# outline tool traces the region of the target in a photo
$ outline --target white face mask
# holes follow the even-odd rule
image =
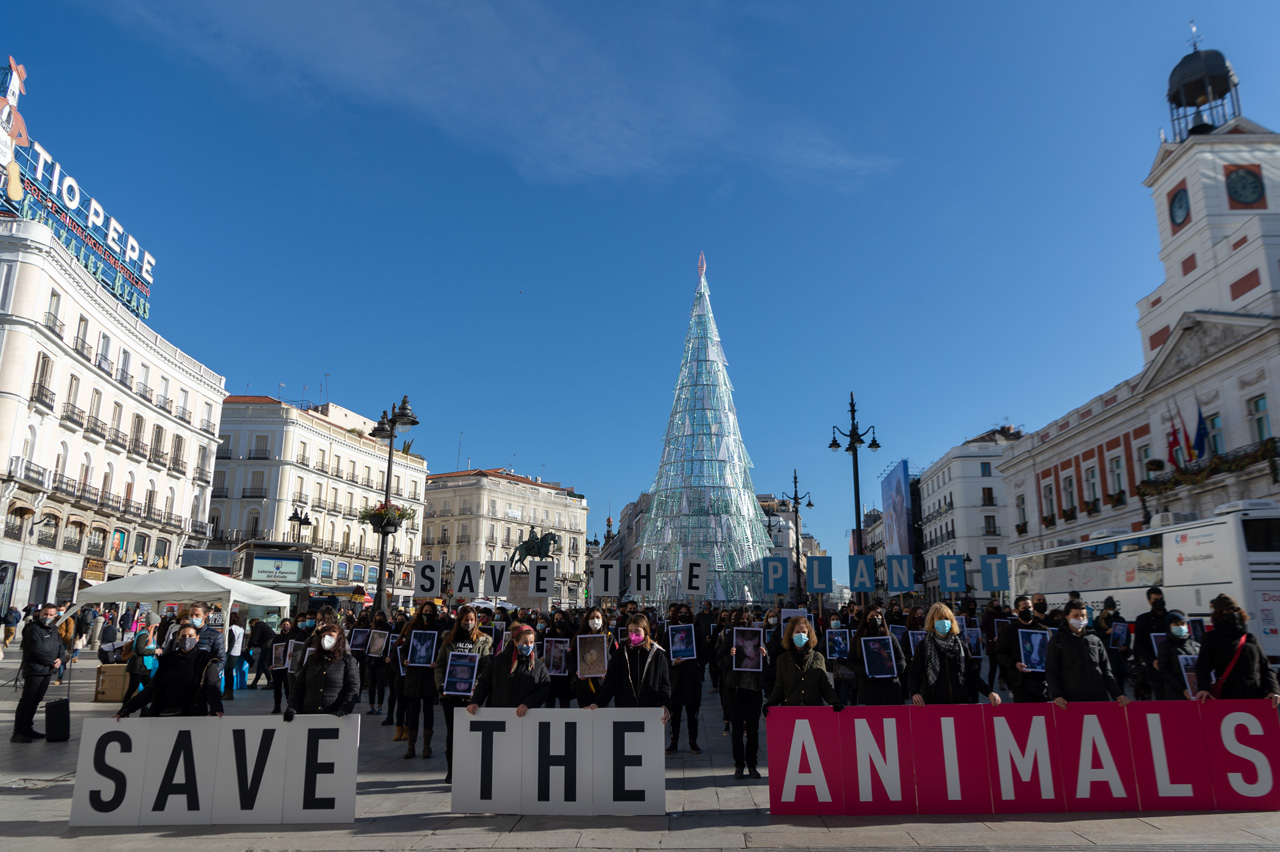
[[[337,637],[331,634],[323,636],[320,643],[324,651],[331,651],[336,645]]]
[[[1087,624],[1087,619],[1081,618],[1073,618],[1069,619],[1069,623],[1072,628],[1077,631],[1083,630]]]
[[[602,619],[598,618],[591,618],[588,623],[591,629],[596,630],[600,629],[602,627],[603,623]]]

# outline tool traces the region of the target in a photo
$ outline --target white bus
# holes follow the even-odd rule
[[[1162,586],[1167,607],[1208,620],[1210,601],[1222,592],[1232,596],[1250,615],[1249,629],[1258,637],[1272,662],[1280,662],[1280,506],[1269,500],[1248,500],[1219,505],[1212,518],[1167,525],[1173,518],[1157,515],[1151,529],[1140,532],[1100,536],[1093,540],[1010,557],[1015,594],[1045,593],[1051,609],[1063,606],[1073,589],[1098,613],[1106,596],[1114,596],[1124,617],[1130,621],[1149,609],[1145,594],[1149,586]]]

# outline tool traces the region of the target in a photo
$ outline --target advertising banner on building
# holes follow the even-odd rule
[[[904,459],[893,466],[889,473],[882,481],[882,497],[884,509],[883,525],[885,550],[886,555],[911,555],[912,503],[908,462]]]
[[[1061,709],[1051,704],[859,707],[836,713],[827,707],[772,708],[767,720],[771,812],[778,815],[1004,813],[1203,810],[1273,810],[1280,806],[1280,718],[1267,700],[1222,700],[1205,702],[1100,703],[1078,702]]]

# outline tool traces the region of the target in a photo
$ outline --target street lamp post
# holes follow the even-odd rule
[[[413,413],[406,394],[397,408],[394,405],[390,417],[385,410],[381,418],[370,434],[375,439],[388,441],[388,457],[385,483],[384,504],[389,505],[391,501],[395,442],[398,427],[404,431],[420,423]],[[396,529],[387,530],[385,523],[378,531],[381,537],[379,563],[379,571],[373,605],[374,612],[382,611],[386,604],[386,582],[389,542]]]
[[[839,452],[842,448],[840,441],[836,438],[837,433],[848,439],[847,452],[852,456],[852,465],[855,505],[855,555],[863,555],[862,519],[858,457],[858,448],[865,443],[868,449],[873,452],[881,448],[876,439],[874,425],[864,430],[860,429],[857,421],[856,406],[853,392],[849,394],[850,431],[846,432],[833,425],[833,435],[828,448],[834,452]],[[868,604],[867,593],[863,592],[863,605]],[[864,439],[869,433],[871,442],[866,443]]]
[[[814,508],[810,498],[810,491],[801,496],[798,491],[798,472],[793,468],[793,493],[788,496],[784,490],[784,496],[791,500],[795,518],[795,542],[797,582],[796,601],[799,602],[801,593],[799,586],[799,581],[801,561],[801,534],[800,511],[800,501],[807,499],[806,508]],[[819,594],[819,610],[821,613],[821,598]],[[807,592],[805,600],[807,604]]]

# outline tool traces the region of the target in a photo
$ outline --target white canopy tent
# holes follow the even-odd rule
[[[101,583],[78,592],[76,603],[66,611],[67,618],[88,603],[141,602],[151,603],[156,611],[164,602],[187,603],[201,601],[213,604],[222,604],[223,612],[229,612],[232,604],[237,602],[268,607],[289,608],[290,596],[278,591],[235,579],[194,566],[185,567],[156,571]]]

